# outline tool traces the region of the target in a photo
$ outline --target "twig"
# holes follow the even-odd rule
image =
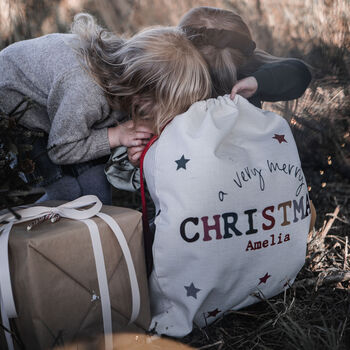
[[[9,198],[6,196],[5,195],[4,200],[5,204],[7,208],[6,209],[13,215],[14,215],[17,220],[20,220],[21,218],[21,216],[12,208],[7,199]]]
[[[337,240],[343,244],[345,244],[344,239],[343,241],[342,237],[334,236],[336,235],[328,235],[326,238],[336,239]]]
[[[337,206],[332,215],[332,217],[327,223],[325,227],[321,232],[320,237],[322,239],[324,239],[327,234],[331,228],[335,220],[336,219],[339,212],[340,208],[341,207]]]
[[[348,251],[348,236],[345,236],[345,240],[344,255],[344,263],[343,268],[345,271],[347,267]]]
[[[342,338],[343,338],[344,332],[346,328],[348,317],[346,317],[343,323],[342,329],[339,337],[339,344]]]
[[[1,323],[0,324],[0,329],[3,329],[4,333],[6,332],[10,334],[17,344],[19,345],[20,349],[24,349],[24,345],[22,341],[15,332],[14,332],[7,328]]]
[[[208,349],[215,346],[220,345],[222,346],[223,342],[222,340],[216,342],[215,343],[203,346],[197,349],[199,350]]]
[[[258,315],[245,312],[233,310],[230,310],[225,312],[225,315],[231,314],[235,314],[239,315],[248,316],[256,318],[260,318],[261,316]]]
[[[221,346],[220,344],[217,350],[222,350],[222,349],[225,344],[223,340]]]
[[[341,222],[349,225],[350,223],[349,221],[340,217],[337,217],[337,221],[338,220]],[[328,214],[330,213],[326,214],[325,215],[325,216],[329,216],[333,217],[333,214]]]
[[[335,274],[329,275],[325,277],[324,278],[321,283],[324,284],[330,284],[348,281],[350,280],[350,272],[346,271],[342,271]],[[314,277],[316,278],[305,279],[295,282],[293,285],[294,288],[309,287],[315,285],[316,285],[319,280],[319,277]]]
[[[7,194],[7,195],[9,198],[13,197],[26,196],[40,194],[44,194],[45,192],[45,190],[41,187],[37,187],[39,188],[31,188],[28,190],[20,190],[12,191],[12,192]]]

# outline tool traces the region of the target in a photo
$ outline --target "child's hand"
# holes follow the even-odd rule
[[[233,100],[236,95],[237,94],[238,94],[245,98],[249,98],[253,96],[256,91],[257,91],[258,85],[257,81],[255,77],[249,76],[251,77],[248,77],[238,81],[233,87],[231,91],[230,98]]]
[[[143,146],[129,147],[127,150],[128,157],[131,164],[136,167],[139,167],[140,159],[143,149],[144,151],[145,145],[141,145]]]
[[[134,121],[128,121],[115,127],[108,128],[108,137],[111,149],[120,146],[132,147],[137,146],[146,145],[152,135],[152,130],[148,126],[144,125],[137,125],[136,127]]]

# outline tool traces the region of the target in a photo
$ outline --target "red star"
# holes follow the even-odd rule
[[[217,314],[221,312],[221,309],[220,311],[217,307],[215,310],[208,312],[208,316],[206,317],[216,317]]]
[[[278,140],[278,141],[281,145],[282,142],[286,142],[287,144],[286,138],[285,140],[285,135],[274,134],[274,137],[271,138]]]
[[[267,279],[271,277],[271,274],[270,276],[267,272],[263,277],[259,278],[260,280],[259,284],[257,285],[260,285],[262,283],[266,283]]]

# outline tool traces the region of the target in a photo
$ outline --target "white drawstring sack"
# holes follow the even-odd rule
[[[304,264],[311,213],[307,187],[294,139],[288,124],[281,116],[255,107],[238,94],[233,101],[227,96],[195,103],[188,111],[178,116],[164,129],[159,138],[149,149],[144,160],[144,172],[149,191],[156,207],[155,230],[153,249],[154,267],[149,281],[153,319],[151,326],[160,334],[181,337],[191,332],[194,324],[200,327],[208,325],[229,310],[237,310],[279,293],[292,284],[297,274]]]

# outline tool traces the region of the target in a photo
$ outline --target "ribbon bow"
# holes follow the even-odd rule
[[[129,274],[132,294],[132,312],[129,323],[133,322],[137,319],[140,308],[140,293],[135,270],[129,248],[125,238],[119,226],[113,218],[106,214],[100,212],[102,205],[101,201],[94,195],[88,195],[63,204],[57,207],[49,207],[39,206],[22,209],[16,212],[22,217],[18,220],[14,215],[10,213],[0,216],[0,223],[7,222],[0,227],[0,292],[1,314],[3,325],[10,330],[9,318],[16,318],[17,314],[12,290],[8,254],[8,247],[9,235],[13,225],[32,220],[50,214],[55,214],[65,218],[82,221],[88,226],[92,243],[96,266],[98,282],[101,296],[102,312],[105,336],[105,349],[113,349],[111,306],[103,252],[97,224],[89,218],[98,216],[107,223],[115,235],[123,252],[126,261]],[[14,349],[11,333],[5,332],[7,342],[9,350]],[[88,206],[92,206],[87,209],[81,209]]]
[[[51,213],[59,215],[66,218],[80,220],[91,218],[99,213],[102,207],[102,203],[96,196],[92,195],[87,195],[89,196],[84,196],[70,202],[65,203],[57,207],[50,207],[38,206],[22,209],[16,212],[22,218],[18,220],[14,215],[10,213],[0,216],[0,223],[4,221],[11,223],[17,224],[38,218]],[[88,209],[80,210],[76,209],[92,205],[92,207]],[[0,227],[0,230],[4,228]]]

